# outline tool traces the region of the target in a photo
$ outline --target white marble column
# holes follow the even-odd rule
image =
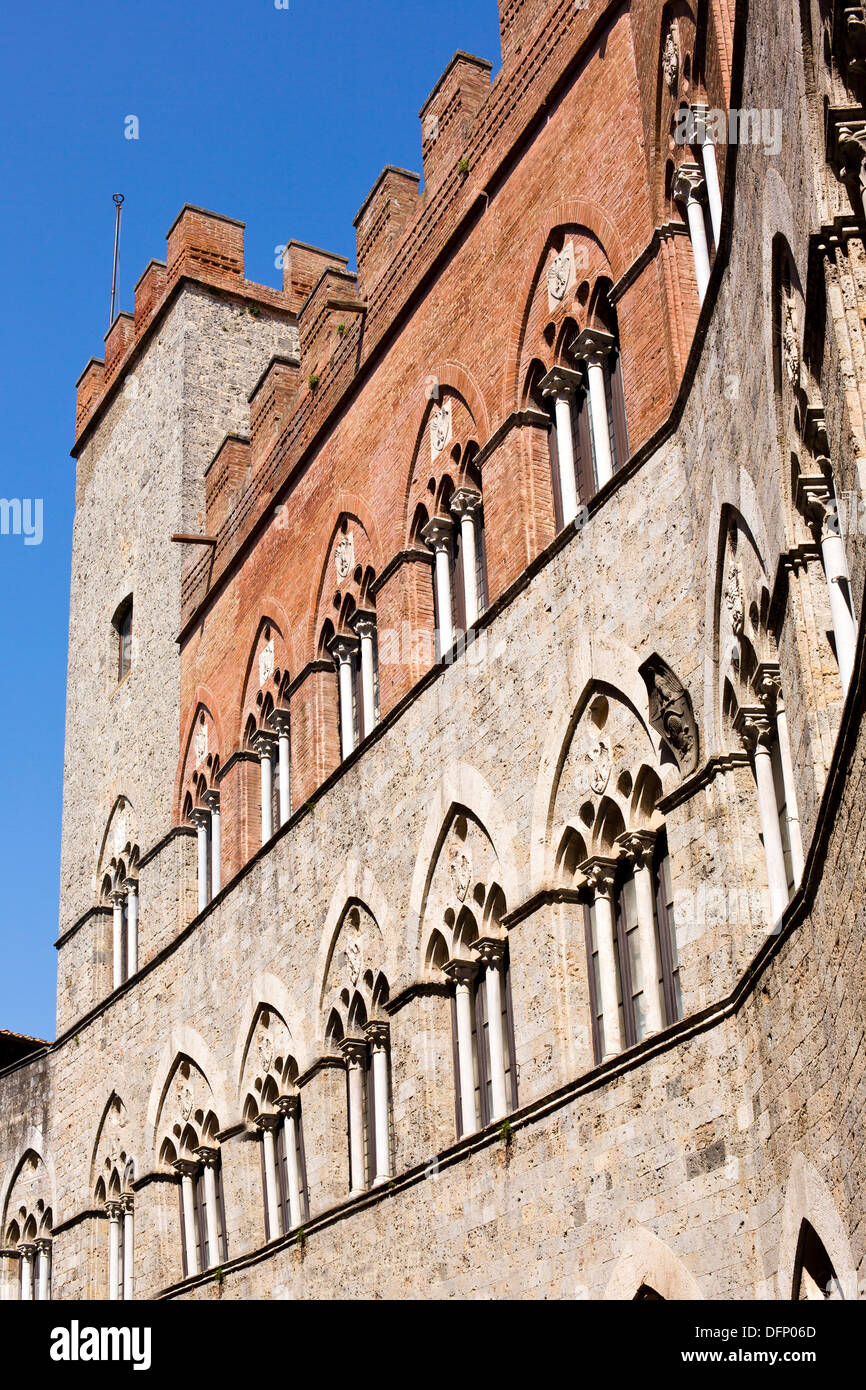
[[[440,662],[447,656],[454,644],[454,634],[450,571],[450,545],[453,523],[451,517],[434,517],[422,528],[422,535],[434,552],[437,611],[439,630],[439,650],[436,657]]]
[[[583,378],[579,372],[569,368],[555,367],[544,376],[539,385],[543,397],[552,399],[554,404],[559,486],[564,528],[577,516],[579,502],[577,488],[573,433],[572,402],[575,394],[583,390]]]
[[[622,848],[624,856],[631,867],[634,882],[642,975],[640,986],[644,1003],[647,1035],[663,1030],[664,1016],[660,983],[661,972],[656,931],[655,900],[652,866],[656,835],[649,831],[629,831],[619,837],[617,842]]]
[[[467,631],[474,628],[479,616],[479,600],[477,570],[477,544],[475,515],[481,510],[482,498],[480,492],[463,486],[454,493],[451,503],[451,511],[458,518],[461,529],[461,557]]]
[[[715,146],[707,127],[707,117],[709,109],[706,103],[694,103],[691,109],[694,122],[695,142],[700,149],[714,241],[717,248],[720,240],[722,210],[722,201]]]
[[[210,789],[203,795],[203,800],[208,809],[210,818],[209,834],[210,846],[210,890],[211,898],[215,898],[221,890],[221,832],[220,809],[220,793],[214,789]]]
[[[780,669],[777,662],[761,662],[757,668],[753,682],[770,719],[775,721],[775,725],[785,798],[787,828],[795,886],[800,884],[804,868],[804,855],[793,764],[788,727],[786,707],[782,696]]]
[[[373,1101],[375,1118],[375,1145],[373,1185],[379,1185],[391,1179],[390,1146],[389,1063],[389,1026],[387,1022],[373,1020],[365,1027],[365,1034],[372,1056]]]
[[[118,1301],[121,1296],[120,1269],[121,1257],[121,1211],[119,1202],[113,1201],[106,1204],[106,1211],[109,1222],[109,1300]]]
[[[273,819],[273,772],[274,740],[267,731],[262,730],[255,735],[253,743],[260,762],[261,836],[263,845],[267,844],[274,834]]]
[[[184,1230],[183,1234],[186,1260],[187,1278],[200,1273],[196,1237],[195,1196],[194,1187],[195,1165],[185,1160],[179,1160],[174,1165],[175,1169],[180,1175]]]
[[[366,1044],[363,1039],[345,1038],[341,1044],[341,1050],[345,1059],[348,1077],[349,1138],[351,1177],[350,1195],[355,1196],[364,1191],[367,1186],[364,1151],[364,1115],[363,1092],[365,1081],[366,1055]]]
[[[131,1194],[124,1194],[121,1200],[123,1231],[122,1285],[123,1297],[124,1301],[131,1301],[134,1296],[134,1201]]]
[[[205,807],[195,807],[191,813],[190,818],[195,826],[197,834],[197,906],[199,914],[206,908],[210,900],[209,863],[209,854],[208,835],[210,815]]]
[[[478,1119],[475,1095],[475,1068],[473,1050],[473,997],[472,986],[478,967],[475,961],[455,959],[445,964],[444,973],[454,982],[455,994],[457,1045],[461,1106],[462,1137],[474,1132],[478,1129]]]
[[[816,533],[820,545],[826,581],[838,663],[843,692],[847,693],[852,678],[856,654],[857,626],[849,604],[851,588],[844,540],[842,534],[836,492],[830,476],[822,475],[800,479],[799,486],[803,508]]]
[[[138,880],[132,879],[126,881],[127,899],[127,978],[135,974],[138,968],[138,933],[139,911]]]
[[[276,1145],[276,1129],[279,1122],[279,1116],[272,1114],[259,1115],[256,1123],[262,1135],[265,1181],[265,1198],[268,1216],[269,1241],[275,1240],[281,1233],[280,1225]]]
[[[497,938],[481,938],[474,943],[473,950],[481,965],[485,967],[485,985],[488,1027],[488,1041],[492,1098],[491,1122],[503,1119],[509,1110],[505,1068],[506,1042],[503,1031],[504,973],[506,954],[506,942]]]
[[[113,989],[118,989],[123,982],[123,906],[126,894],[124,888],[118,887],[112,891],[111,896],[113,912],[113,935],[112,939],[113,959]]]
[[[34,1262],[36,1250],[35,1244],[31,1242],[20,1243],[18,1248],[21,1265],[21,1301],[33,1301],[34,1285]]]
[[[752,756],[757,790],[759,813],[766,862],[771,916],[774,924],[782,917],[789,900],[787,879],[771,755],[771,745],[774,732],[774,721],[762,707],[740,709],[735,722],[745,745]]]
[[[614,337],[606,332],[594,329],[584,329],[569,347],[574,359],[585,361],[589,394],[590,421],[593,441],[597,488],[601,489],[612,478],[614,471],[614,462],[611,449],[610,432],[611,425],[607,392],[608,358],[615,345]]]
[[[288,710],[280,709],[273,713],[270,721],[278,736],[279,796],[279,822],[281,828],[291,817],[291,770],[290,747],[290,718]]]
[[[371,733],[377,722],[375,691],[375,664],[374,641],[376,630],[376,618],[374,612],[358,611],[352,619],[352,625],[360,641],[361,684],[363,724],[363,738]]]
[[[286,1156],[288,1193],[290,1214],[290,1228],[293,1229],[301,1224],[304,1215],[303,1210],[300,1166],[298,1159],[298,1147],[300,1116],[300,1101],[298,1096],[292,1095],[279,1098],[277,1105],[283,1117],[284,1133],[284,1144]]]
[[[354,750],[356,745],[353,701],[352,658],[357,648],[357,640],[341,636],[334,639],[329,645],[329,649],[337,665],[342,759],[345,760]]]
[[[216,1181],[219,1150],[203,1146],[196,1151],[203,1163],[205,1199],[205,1210],[207,1230],[209,1269],[219,1265],[221,1257],[219,1237],[218,1203]]]
[[[36,1288],[37,1300],[44,1302],[50,1300],[51,1255],[52,1247],[51,1240],[43,1237],[36,1240]]]
[[[681,165],[675,175],[673,187],[673,198],[685,205],[693,254],[699,299],[703,305],[710,274],[710,264],[703,208],[701,197],[705,187],[703,175],[698,165],[690,162]]]
[[[604,1038],[602,1061],[619,1054],[624,1046],[619,1014],[616,962],[614,947],[615,932],[614,889],[617,864],[614,859],[596,856],[581,866],[592,897],[591,911],[593,918],[598,957],[601,998],[598,1002],[602,1013]]]

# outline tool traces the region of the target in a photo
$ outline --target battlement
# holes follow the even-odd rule
[[[458,50],[451,60],[419,113],[422,124],[422,151],[426,196],[430,195],[452,173],[466,153],[472,124],[489,94],[492,64],[486,60]]]
[[[263,308],[291,315],[296,307],[297,293],[252,283],[244,277],[244,223],[186,203],[167,232],[167,261],[151,260],[134,288],[134,312],[120,311],[105,336],[105,362],[92,358],[77,382],[76,424],[76,446],[115,382],[130,365],[140,342],[182,281],[189,280],[233,293]]]
[[[389,165],[381,173],[354,220],[357,248],[358,278],[362,293],[368,294],[382,276],[391,260],[402,233],[418,212],[421,201],[419,190],[419,174]]]

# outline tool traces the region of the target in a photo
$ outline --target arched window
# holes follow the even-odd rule
[[[819,1236],[809,1222],[804,1220],[801,1227],[795,1261],[795,1272],[793,1288],[794,1301],[843,1300],[844,1296],[835,1268]]]
[[[443,476],[436,491],[437,505],[435,514],[422,528],[420,534],[434,552],[434,582],[433,587],[437,660],[443,660],[457,643],[459,652],[465,634],[474,628],[487,603],[487,578],[484,518],[480,476],[473,461],[478,451],[473,441],[462,451],[455,445],[452,462],[463,477],[456,488],[449,474]]]
[[[180,1157],[171,1141],[166,1141],[162,1150],[162,1160],[177,1173],[183,1277],[189,1277],[219,1265],[228,1258],[222,1175],[221,1149],[213,1142],[218,1126],[214,1116],[209,1116],[205,1125],[205,1142],[201,1144],[195,1130],[190,1125],[184,1130],[180,1143]]]
[[[350,1171],[350,1192],[355,1194],[389,1180],[391,1176],[390,1034],[388,1022],[378,1017],[368,1021],[362,998],[356,996],[350,1007],[348,1034],[339,1045],[346,1064]]]
[[[22,1211],[19,1220],[11,1222],[6,1232],[5,1247],[18,1266],[13,1295],[21,1301],[50,1301],[52,1268],[51,1212],[50,1208],[43,1213]]]
[[[122,1174],[113,1166],[107,1181],[101,1176],[96,1187],[96,1204],[103,1208],[108,1221],[107,1258],[108,1270],[108,1296],[110,1301],[130,1301],[134,1295],[134,1200],[132,1189],[134,1178],[134,1166],[131,1161],[124,1165]]]
[[[676,1021],[683,1016],[670,868],[665,831],[657,835],[649,832],[625,832],[618,841],[624,851],[618,859],[611,859],[606,870],[600,861],[590,861],[589,879],[591,888],[584,907],[595,1063],[625,1047],[633,1046],[649,1034]],[[599,901],[608,895],[613,909],[613,957],[611,962],[599,948],[603,926]],[[613,968],[617,1009],[616,1026],[605,1015],[605,984],[601,972]]]
[[[451,961],[445,970],[454,983],[451,998],[452,1037],[455,1083],[455,1111],[458,1137],[503,1119],[517,1107],[517,1076],[514,1061],[514,1037],[509,962],[506,942],[491,939],[476,942],[473,959]]]
[[[117,989],[138,971],[139,938],[138,848],[127,846],[129,861],[113,860],[103,881],[102,892],[103,901],[111,905],[112,912],[112,988]]]
[[[122,682],[130,671],[132,663],[133,605],[133,599],[130,594],[118,608],[112,621],[115,634],[116,662],[117,679],[118,683]]]
[[[309,1215],[300,1095],[296,1093],[279,1094],[274,1084],[263,1092],[262,1107],[254,1122],[259,1133],[265,1230],[266,1241],[271,1241],[299,1227]],[[297,1067],[290,1058],[285,1075],[296,1074]]]

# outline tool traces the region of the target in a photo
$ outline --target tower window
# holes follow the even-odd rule
[[[117,664],[117,675],[118,683],[124,680],[131,668],[132,657],[133,602],[131,595],[118,609],[113,622],[116,640]]]

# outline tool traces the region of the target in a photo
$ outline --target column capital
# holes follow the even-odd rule
[[[133,1211],[135,1203],[133,1194],[128,1192],[121,1194],[120,1203],[121,1209],[125,1214]]]
[[[487,937],[476,940],[472,945],[472,949],[478,958],[480,964],[486,966],[499,967],[503,964],[507,948],[507,943],[505,939],[493,937]]]
[[[468,487],[461,487],[453,494],[450,505],[451,512],[461,520],[467,516],[473,516],[482,506],[482,495],[477,489]]]
[[[281,1118],[297,1118],[300,1108],[300,1096],[293,1094],[278,1097],[275,1103],[279,1114]]]
[[[781,694],[781,680],[779,663],[770,661],[762,661],[757,666],[752,682],[753,688],[765,709],[772,712]]]
[[[52,1240],[49,1238],[44,1236],[40,1236],[34,1242],[37,1252],[44,1254],[50,1253],[52,1248]]]
[[[199,1164],[189,1159],[177,1159],[171,1165],[177,1174],[182,1178],[186,1177],[193,1178],[198,1171]]]
[[[844,182],[855,182],[862,187],[863,177],[863,164],[866,157],[866,120],[843,120],[835,129],[835,161],[840,179]],[[833,120],[832,108],[829,119]]]
[[[269,721],[272,728],[278,735],[288,734],[290,727],[290,710],[283,708],[277,708],[270,714]]]
[[[124,882],[123,887],[123,891],[126,896],[138,895],[138,879],[133,877],[128,877]]]
[[[590,328],[585,328],[569,343],[569,351],[574,358],[585,362],[589,365],[603,362],[615,345],[615,340],[612,334],[600,329]]]
[[[208,788],[202,795],[202,802],[209,812],[219,812],[220,804],[220,792],[214,788]]]
[[[421,534],[431,548],[435,551],[443,550],[447,548],[450,542],[454,524],[453,520],[450,516],[440,515],[429,520],[421,530]]]
[[[190,813],[190,821],[198,828],[202,828],[208,825],[210,818],[210,812],[206,806],[195,806]]]
[[[106,1202],[104,1209],[110,1221],[116,1221],[120,1219],[121,1211],[121,1203],[119,1199],[114,1199]]]
[[[469,985],[475,977],[478,971],[478,962],[474,960],[467,960],[455,958],[445,963],[442,968],[444,975],[457,984]]]
[[[355,612],[350,620],[350,624],[357,635],[361,639],[367,638],[372,639],[376,632],[376,611],[359,609]]]
[[[262,761],[273,756],[275,746],[272,733],[266,729],[260,729],[253,736],[252,740],[253,747],[259,758]]]
[[[349,663],[353,654],[358,650],[358,639],[345,634],[341,634],[332,639],[328,645],[328,649],[337,664],[341,665]]]
[[[638,868],[642,868],[651,864],[657,838],[657,832],[648,830],[629,830],[617,837],[616,844],[621,847],[623,856],[628,863],[633,864]]]
[[[32,1260],[38,1246],[35,1241],[28,1241],[26,1242],[20,1242],[17,1247],[20,1258]]]
[[[348,1067],[357,1067],[362,1065],[366,1062],[367,1046],[366,1039],[357,1037],[346,1037],[340,1042],[339,1047],[341,1052]]]
[[[696,162],[686,161],[680,165],[675,174],[672,189],[672,194],[675,201],[682,202],[688,205],[695,202],[701,202],[705,191],[705,182],[703,173]]]
[[[371,1020],[364,1028],[365,1038],[374,1052],[386,1051],[389,1045],[390,1033],[390,1026],[388,1022],[383,1020]]]
[[[220,1152],[218,1148],[202,1145],[195,1150],[197,1155],[201,1160],[205,1167],[215,1167],[218,1161]]]
[[[279,1125],[281,1118],[280,1113],[264,1113],[257,1116],[254,1122],[256,1129],[262,1132],[267,1130],[274,1131]]]
[[[111,889],[108,895],[110,900],[114,906],[119,906],[125,901],[127,894],[126,883],[122,885],[117,885]]]
[[[596,896],[612,897],[619,860],[615,857],[597,855],[591,857],[578,866],[579,870],[584,874],[587,885]]]
[[[795,501],[807,522],[823,534],[838,534],[839,526],[837,501],[831,478],[825,473],[808,475],[799,475],[796,485]]]
[[[580,371],[562,366],[555,366],[542,377],[539,383],[539,388],[544,398],[551,397],[555,399],[567,398],[584,389],[586,383]]]
[[[774,727],[774,721],[762,705],[756,706],[741,706],[734,719],[734,726],[748,752],[754,752],[759,746],[766,749],[771,741]]]

